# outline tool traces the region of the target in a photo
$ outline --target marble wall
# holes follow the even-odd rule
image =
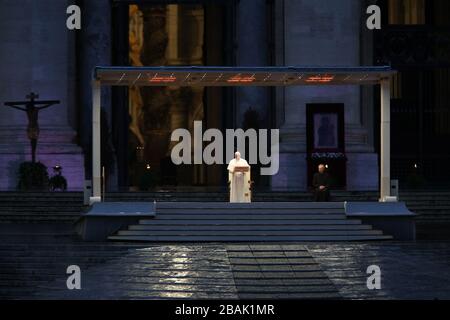
[[[60,104],[41,111],[38,117],[41,131],[37,149],[37,159],[49,167],[49,173],[52,173],[51,167],[58,164],[63,167],[63,173],[68,181],[68,188],[74,190],[82,188],[84,179],[84,163],[82,150],[76,144],[75,73],[75,61],[74,56],[75,34],[66,29],[66,9],[71,1],[57,0],[22,0],[18,1],[12,0],[1,0],[0,5],[0,41],[1,45],[0,56],[0,95],[0,189],[14,189],[17,183],[16,174],[19,163],[31,159],[31,151],[26,133],[27,118],[24,112],[2,106],[5,101],[24,100],[26,95],[33,91],[39,94],[41,99],[60,99]]]
[[[1,0],[0,5],[0,66],[2,71],[0,77],[0,189],[14,189],[16,184],[16,172],[19,162],[30,159],[30,148],[26,133],[26,118],[24,113],[3,106],[4,101],[24,99],[31,90],[39,93],[42,99],[61,99],[61,104],[42,111],[40,115],[41,135],[37,151],[37,158],[48,166],[60,164],[69,181],[69,189],[81,189],[85,175],[85,156],[87,176],[91,165],[89,158],[91,134],[91,78],[94,65],[111,65],[111,47],[112,37],[111,2],[107,0],[79,0],[83,11],[82,30],[78,32],[79,46],[75,47],[76,32],[65,29],[66,9],[72,0],[19,0]],[[355,87],[292,87],[276,90],[276,123],[280,128],[281,138],[280,171],[272,180],[272,189],[277,190],[306,190],[306,103],[345,103],[345,134],[348,159],[347,172],[347,190],[360,189],[373,190],[378,188],[378,159],[373,150],[372,123],[372,91]],[[365,32],[361,29],[365,2],[357,0],[281,0],[275,2],[275,58],[278,65],[356,66],[372,62],[367,57],[372,50],[363,39]],[[268,65],[269,38],[268,8],[265,0],[240,0],[236,8],[236,64],[244,66]],[[239,88],[236,95],[235,125],[241,127],[244,114],[251,107],[257,110],[263,122],[262,128],[268,125],[270,97],[266,88]],[[112,112],[110,90],[104,90],[102,96],[102,106],[106,114],[106,120],[110,121]],[[118,185],[114,177],[117,171],[113,162],[108,183]],[[78,137],[85,152],[77,145]]]
[[[347,164],[347,189],[351,190],[358,189],[375,190],[378,186],[378,172],[377,158],[369,139],[369,134],[362,122],[361,103],[361,88],[357,86],[335,86],[309,87],[288,87],[284,89],[283,121],[281,125],[280,166],[280,173],[272,178],[272,187],[277,190],[294,189],[305,190],[307,185],[306,158],[306,103],[344,103],[346,152],[349,156]],[[285,65],[320,66],[361,66],[360,50],[361,46],[360,40],[361,18],[362,9],[360,0],[327,1],[323,0],[284,0],[284,6],[278,6],[276,10],[282,10],[283,14],[278,14],[276,19],[283,19],[282,23],[275,24],[284,29],[284,38],[277,41],[277,47],[284,47],[282,60]],[[377,169],[371,170],[363,170],[368,167]]]

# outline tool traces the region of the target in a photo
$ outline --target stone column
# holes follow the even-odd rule
[[[380,159],[380,166],[381,170],[380,181],[380,201],[384,201],[386,197],[390,197],[390,78],[381,81],[380,87],[381,95],[381,121],[380,126],[381,134]]]
[[[92,196],[90,199],[90,203],[96,202],[100,202],[102,194],[101,185],[102,181],[101,176],[102,169],[101,168],[101,148],[102,150],[101,141],[101,115],[100,111],[101,107],[101,82],[94,80],[92,83],[92,102],[93,100],[92,109],[92,153]]]
[[[111,43],[112,37],[111,30],[112,26],[111,21],[111,1],[107,0],[85,0],[81,2],[82,14],[82,29],[80,35],[80,83],[80,93],[81,123],[80,135],[83,148],[87,157],[86,166],[87,175],[90,179],[92,175],[92,167],[91,163],[92,151],[92,87],[91,87],[93,72],[95,66],[110,66],[112,61],[111,56]],[[110,148],[113,148],[112,142],[112,131],[111,87],[103,87],[101,94],[101,109],[108,123],[102,123],[102,135],[105,131],[106,125],[110,131],[108,137],[102,136],[102,143],[108,142]],[[107,190],[114,190],[117,186],[117,169],[115,158],[108,161],[109,168],[106,171]]]
[[[26,95],[32,91],[38,93],[41,99],[60,99],[60,104],[40,111],[39,115],[40,135],[37,148],[37,161],[44,163],[52,175],[52,167],[60,164],[63,168],[63,175],[67,178],[69,190],[82,189],[84,178],[83,155],[81,149],[74,143],[76,135],[74,129],[76,118],[74,87],[75,83],[75,31],[69,31],[66,27],[66,9],[73,1],[57,0],[23,1],[5,0],[0,2],[0,65],[1,69],[0,80],[0,189],[15,189],[17,184],[17,170],[20,163],[31,159],[30,144],[26,134],[27,119],[26,113],[3,106],[4,101],[24,100]]]
[[[237,40],[238,44],[237,53],[237,65],[242,66],[267,66],[268,62],[268,37],[266,0],[242,0],[238,2],[237,13]],[[238,128],[242,127],[245,112],[250,108],[258,112],[262,129],[267,127],[267,121],[269,100],[268,89],[263,87],[239,87],[237,90],[237,96],[236,117],[235,124]]]

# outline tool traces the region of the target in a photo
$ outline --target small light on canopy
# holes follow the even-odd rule
[[[305,81],[311,83],[322,83],[331,82],[334,78],[334,76],[330,75],[314,75],[316,76],[311,76],[306,79]]]

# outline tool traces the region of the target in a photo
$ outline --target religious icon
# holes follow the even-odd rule
[[[32,92],[25,97],[30,101],[10,102],[3,103],[7,106],[26,112],[28,119],[27,134],[29,141],[30,139],[32,154],[32,162],[35,163],[36,161],[36,149],[40,131],[39,127],[38,118],[39,111],[43,109],[47,108],[55,104],[59,104],[61,102],[57,100],[38,101],[34,100],[39,98],[39,95]],[[25,106],[24,108],[20,106]]]
[[[315,113],[314,116],[314,149],[334,149],[338,148],[338,115],[335,113]]]

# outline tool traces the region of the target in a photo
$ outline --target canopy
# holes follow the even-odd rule
[[[389,77],[396,72],[388,66],[352,67],[301,67],[297,66],[277,67],[237,67],[195,66],[179,67],[169,66],[147,67],[95,67],[94,78],[102,84],[113,86],[237,86],[279,86],[302,85],[363,85],[378,84],[381,79]]]
[[[304,67],[300,66],[282,67],[244,67],[202,66],[184,66],[136,67],[112,66],[99,66],[94,69],[92,110],[93,122],[92,144],[93,192],[90,203],[101,201],[101,184],[100,133],[101,86],[202,86],[283,86],[306,85],[369,85],[380,84],[380,127],[381,131],[380,156],[380,201],[390,201],[390,195],[390,80],[395,71],[388,66],[336,67]]]

